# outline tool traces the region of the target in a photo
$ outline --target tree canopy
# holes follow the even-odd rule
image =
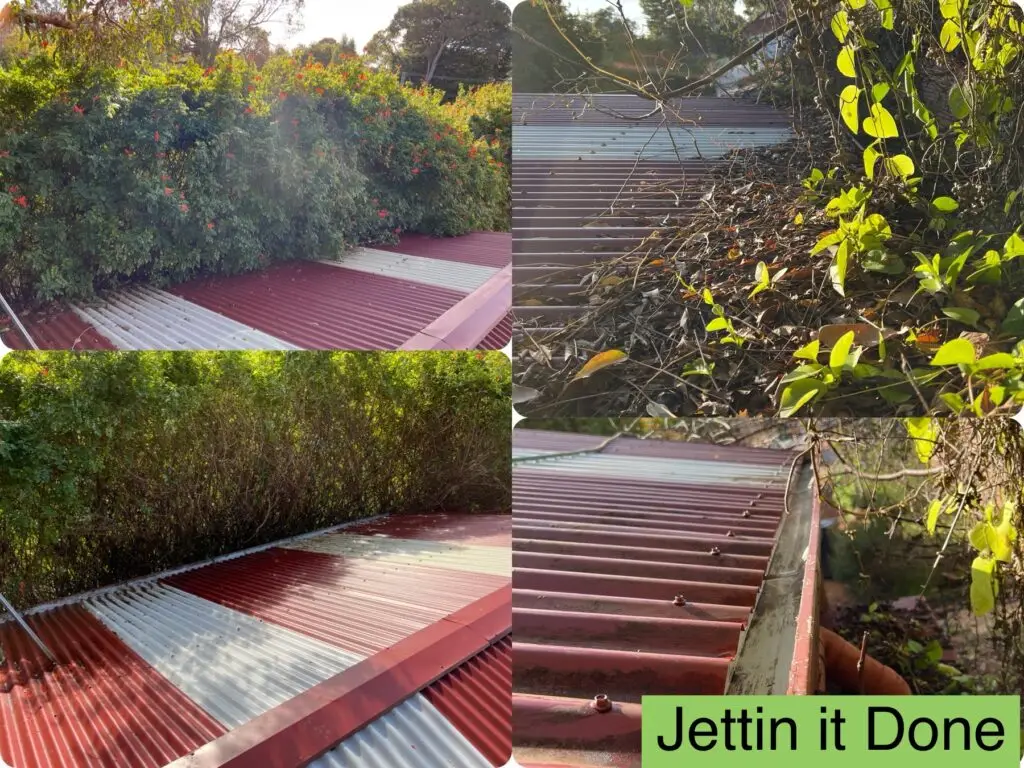
[[[502,0],[416,0],[400,7],[389,25],[374,36],[366,47],[366,53],[375,63],[400,71],[405,79],[441,87],[450,95],[457,93],[459,83],[471,85],[504,80],[509,76],[511,61],[510,9]]]

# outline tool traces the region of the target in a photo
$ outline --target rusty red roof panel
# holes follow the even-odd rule
[[[513,329],[513,317],[511,312],[508,312],[500,323],[491,330],[479,345],[479,349],[492,351],[504,349],[511,342]]]
[[[0,624],[0,760],[17,768],[159,768],[224,733],[225,729],[141,658],[87,610],[78,605],[70,605],[27,618],[29,624],[56,656],[59,663],[55,668],[14,621]]]
[[[259,553],[170,577],[165,583],[211,601],[279,625],[355,653],[371,655],[509,583],[507,577],[436,567],[380,562],[373,559],[343,557],[295,549],[273,548]]]
[[[70,309],[51,316],[32,314],[20,318],[37,346],[44,350],[112,350],[117,349],[111,342],[80,318]],[[0,340],[11,349],[28,350],[32,348],[13,325],[0,316],[0,327],[10,324],[10,329],[0,334]]]
[[[440,238],[419,234],[403,234],[398,244],[373,246],[379,249],[398,253],[498,268],[502,268],[511,263],[512,256],[511,245],[512,239],[510,233],[492,232],[476,232],[453,238]]]
[[[497,768],[504,767],[512,755],[511,691],[512,671],[511,638],[505,637],[445,676],[424,691],[426,698]]]
[[[464,295],[455,291],[314,262],[291,262],[277,265],[259,273],[194,281],[169,289],[174,294],[271,335],[307,349],[395,349],[462,299]]]
[[[782,514],[792,453],[618,437],[602,449],[569,457],[541,457],[517,462],[513,470],[513,733],[516,758],[523,765],[639,765],[640,699],[644,694],[720,694],[764,578]],[[553,435],[516,429],[513,444],[519,449],[526,440],[556,442]]]

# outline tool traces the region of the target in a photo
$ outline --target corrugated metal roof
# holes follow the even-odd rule
[[[495,268],[462,263],[457,261],[437,259],[367,248],[360,248],[345,254],[336,261],[324,261],[330,265],[430,285],[457,290],[467,294],[477,289],[499,270]]]
[[[667,100],[664,112],[656,111],[653,102],[628,93],[579,94],[515,93],[512,102],[513,125],[576,124],[615,125],[657,125],[666,119],[683,123],[706,123],[722,126],[789,126],[789,117],[770,106],[737,102],[718,98],[704,97]]]
[[[476,573],[483,573],[502,576],[511,576],[510,556],[507,548],[458,544],[425,540],[354,535],[338,533],[294,543],[294,548],[327,554],[358,558],[388,565],[395,564],[405,566],[433,566]]]
[[[0,623],[0,761],[16,768],[78,768],[82,766],[110,768],[160,768],[173,759],[223,734],[224,728],[136,654],[92,614],[80,605],[71,605],[28,617],[28,623],[57,657],[59,664],[55,668],[14,622]]]
[[[767,107],[717,99],[689,99],[670,102],[673,112],[637,119],[651,112],[653,103],[629,94],[609,94],[578,97],[549,94],[519,94],[514,97],[512,200],[514,278],[513,297],[515,324],[528,325],[534,334],[558,329],[587,310],[592,286],[581,281],[594,261],[609,261],[627,254],[653,238],[668,234],[697,206],[716,163],[732,150],[772,146],[792,136],[788,117]]]
[[[686,443],[618,437],[597,453],[517,462],[513,470],[513,734],[516,757],[521,764],[639,765],[640,697],[646,694],[724,693],[729,668],[763,581],[783,510],[793,452],[739,449]],[[555,444],[554,436],[516,429],[514,443]],[[609,697],[595,709],[594,696]]]
[[[117,292],[101,302],[22,318],[39,347],[49,349],[396,349],[401,348],[502,349],[511,339],[511,236],[506,233],[474,233],[464,237],[448,238],[404,237],[399,245],[357,250],[329,263],[306,261],[280,263],[257,273],[197,280],[162,291],[150,288],[135,288]],[[27,348],[26,342],[13,330],[1,337],[10,348]]]
[[[116,592],[86,601],[85,606],[133,650],[200,707],[229,729],[241,725],[361,660],[364,656],[346,651],[303,634],[252,617],[166,585],[155,585]]]
[[[190,766],[303,765],[490,646],[509,630],[509,549],[458,543],[509,539],[510,517],[438,515],[438,530],[431,530],[429,518],[377,520],[360,524],[374,544],[371,554],[382,550],[381,541],[407,542],[384,548],[384,557],[337,556],[291,548],[292,542],[85,596],[74,603],[32,612],[28,621],[58,657],[60,666],[40,672],[45,659],[14,622],[0,622],[0,757],[17,768],[99,766],[164,766],[176,759]],[[473,694],[439,697],[453,718],[450,722],[432,705],[411,704],[402,711],[418,710],[396,730],[395,719],[371,726],[362,743],[373,743],[372,733],[407,734],[419,727],[433,743],[445,732],[463,754],[491,765],[483,756],[500,738],[491,733],[478,749],[472,727],[461,733],[473,716],[462,709],[484,701]],[[493,564],[474,565],[466,553],[487,549],[505,553],[506,575],[492,575]],[[498,678],[466,667],[492,700]],[[408,768],[432,767],[429,749],[407,754]],[[430,566],[407,563],[408,548],[428,551]],[[319,721],[315,712],[340,704],[345,716]],[[425,538],[401,540],[393,534],[414,531]]]
[[[467,739],[497,768],[503,768],[509,760],[512,752],[511,687],[512,674],[511,639],[506,636],[451,672],[424,691],[424,695],[458,730]]]
[[[76,306],[73,311],[86,323],[121,350],[293,350],[299,348],[267,334],[162,290],[139,287],[119,292],[106,301],[94,305]]]
[[[117,348],[89,325],[83,322],[73,310],[67,310],[51,315],[32,314],[21,317],[39,348],[45,350],[113,350]],[[28,350],[32,348],[14,327],[0,333],[0,341],[10,348],[17,350]],[[0,317],[0,326],[8,325]]]
[[[479,265],[499,269],[511,264],[512,255],[511,246],[513,240],[510,232],[476,232],[453,238],[440,238],[417,234],[403,234],[396,245],[377,245],[379,249],[412,255]]]
[[[391,516],[355,524],[345,528],[349,534],[382,535],[393,537],[501,547],[507,549],[511,547],[511,517],[506,514],[476,514],[471,516],[439,513]]]
[[[429,768],[450,766],[454,768],[492,768],[492,763],[480,752],[421,694],[417,694],[344,741],[332,751],[310,764],[310,768]]]
[[[363,559],[350,552],[345,557],[324,543],[319,552],[286,546],[174,576],[167,583],[222,605],[300,632],[330,644],[363,655],[373,654],[509,583],[509,576],[448,568],[436,559],[430,567],[404,560]],[[506,549],[499,559],[510,570],[510,552]]]

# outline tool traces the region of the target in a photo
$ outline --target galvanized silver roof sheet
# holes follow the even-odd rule
[[[528,460],[516,464],[522,468],[567,473],[600,475],[606,477],[619,477],[667,483],[759,486],[774,483],[786,477],[786,468],[781,466],[771,467],[742,463],[600,454],[592,453],[566,456],[538,457],[536,461]]]
[[[369,273],[470,293],[478,288],[499,271],[495,268],[449,260],[444,260],[368,248],[360,248],[342,255],[337,261],[330,260],[323,263]]]
[[[583,126],[552,125],[528,126],[513,125],[513,157],[519,159],[569,160],[573,159],[628,160],[640,158],[646,160],[663,160],[712,159],[723,156],[736,149],[772,146],[787,140],[793,135],[788,129],[775,127],[753,128],[710,126]]]
[[[342,742],[337,747],[310,764],[308,768],[441,768],[447,766],[454,768],[492,768],[491,763],[421,694],[416,694]]]
[[[121,291],[102,303],[74,307],[74,312],[122,350],[294,350],[300,348],[172,294],[156,289],[139,287]]]
[[[226,727],[235,728],[362,660],[363,657],[171,587],[153,584],[104,594],[86,601],[85,606],[124,642],[203,709]]]
[[[354,557],[369,560],[412,565],[433,565],[450,569],[511,577],[511,553],[508,548],[502,547],[457,544],[438,541],[392,538],[381,536],[363,536],[337,533],[295,542],[287,547],[328,554]]]

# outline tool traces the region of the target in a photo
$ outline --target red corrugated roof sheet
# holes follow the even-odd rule
[[[174,294],[283,340],[307,349],[395,349],[465,297],[461,292],[313,262],[293,262],[274,266],[263,272],[229,277],[194,281],[169,289]]]
[[[503,768],[512,755],[511,692],[512,669],[511,638],[505,637],[445,676],[424,691],[425,697],[497,768]]]
[[[436,238],[420,234],[404,234],[397,245],[382,245],[374,247],[384,250],[412,255],[491,267],[501,269],[512,262],[512,237],[510,233],[482,232],[475,232],[455,238]]]
[[[14,622],[0,623],[0,757],[13,768],[79,768],[84,766],[110,768],[160,768],[172,760],[221,735],[225,729],[131,650],[94,616],[80,606],[71,605],[28,618],[29,624],[57,657],[59,664],[55,669],[38,648]]]
[[[646,694],[720,694],[768,564],[784,503],[785,483],[753,479],[737,483],[709,482],[725,461],[783,477],[793,453],[621,438],[604,447],[601,455],[706,461],[707,485],[697,476],[667,479],[630,477],[627,469],[610,476],[566,470],[574,459],[549,459],[545,470],[535,463],[518,464],[513,470],[513,655],[514,673],[513,728],[515,753],[522,764],[639,766],[640,698]],[[515,430],[515,447],[577,447],[594,437]],[[592,706],[597,695],[606,695],[611,703],[607,713]]]
[[[38,347],[45,350],[111,350],[116,349],[108,340],[79,318],[73,311],[67,310],[48,317],[31,315],[21,318]],[[11,349],[22,350],[31,350],[30,345],[6,318],[0,317],[0,328],[9,326],[9,330],[0,334],[0,340]]]

